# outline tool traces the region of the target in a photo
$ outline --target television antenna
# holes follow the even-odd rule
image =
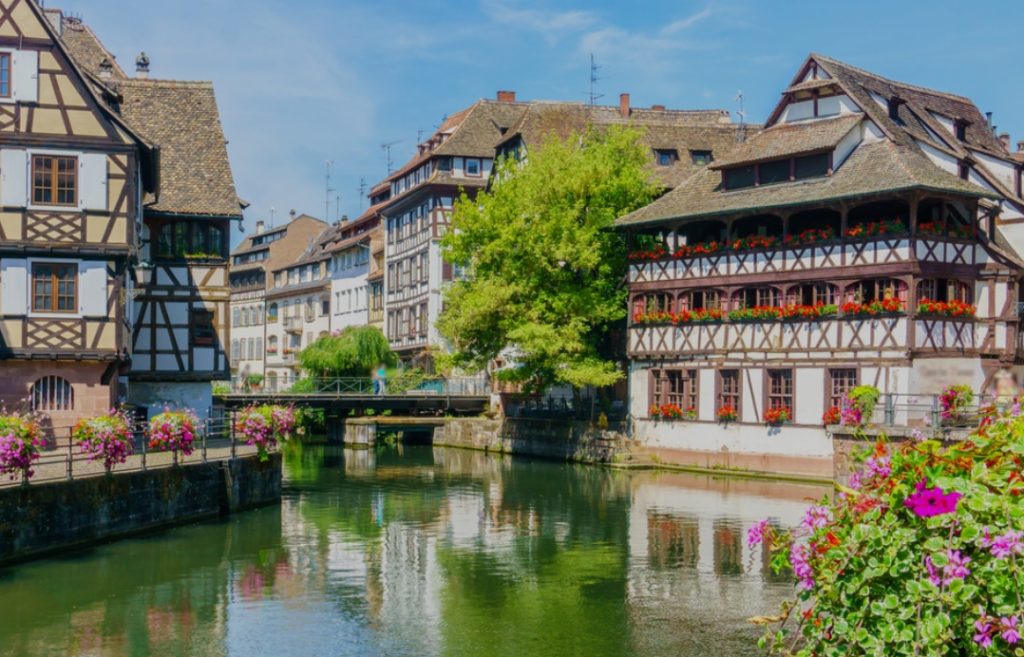
[[[276,212],[276,207],[272,206],[271,205],[270,212],[270,228],[274,228],[274,219]]]
[[[325,191],[325,220],[329,222],[330,193],[337,190],[330,186],[331,175],[330,172],[330,168],[334,161],[328,160],[326,162]]]
[[[401,143],[401,140],[397,140],[395,141],[381,144],[381,148],[386,152],[387,165],[388,175],[390,175],[393,171],[392,148],[397,144]]]
[[[360,183],[358,189],[359,194],[360,212],[362,209],[363,199],[365,198],[367,186],[365,178],[360,178]]]
[[[595,93],[595,84],[599,81],[605,79],[597,77],[597,71],[604,67],[596,65],[594,54],[590,54],[590,88],[589,92],[582,92],[588,95],[589,99],[589,105],[595,105],[596,101],[604,97],[604,95]]]
[[[745,140],[745,117],[746,115],[744,109],[744,92],[740,90],[734,100],[734,101],[739,103],[739,110],[737,111],[737,115],[740,119],[737,129],[737,142],[742,144]]]

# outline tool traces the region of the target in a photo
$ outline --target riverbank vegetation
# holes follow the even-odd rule
[[[658,189],[650,180],[650,148],[641,143],[642,132],[627,126],[569,135],[564,141],[554,138],[529,150],[528,160],[504,159],[497,162],[492,189],[471,198],[465,194],[455,203],[452,226],[442,240],[445,260],[468,272],[445,289],[445,308],[436,325],[453,350],[444,360],[447,367],[479,372],[508,348],[514,350],[516,367],[501,372],[502,379],[531,383],[541,388],[555,384],[608,386],[623,378],[608,335],[626,316],[626,289],[622,284],[628,268],[623,234],[610,230],[615,219],[651,202]]]

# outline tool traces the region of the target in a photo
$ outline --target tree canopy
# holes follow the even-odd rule
[[[364,377],[370,375],[373,369],[382,363],[388,366],[394,366],[397,359],[391,350],[387,339],[379,329],[369,326],[347,327],[339,333],[323,336],[301,351],[298,355],[299,363],[308,374],[315,377]]]
[[[508,347],[515,353],[515,379],[574,385],[610,385],[622,377],[607,349],[609,329],[627,315],[625,279],[627,264],[624,236],[610,229],[615,219],[649,203],[657,191],[646,166],[650,161],[650,149],[640,143],[641,132],[630,126],[591,130],[563,141],[554,138],[529,150],[526,162],[504,159],[497,161],[493,187],[471,198],[464,193],[455,203],[452,228],[442,239],[445,260],[468,268],[470,275],[445,289],[445,308],[436,326],[452,345],[452,366],[480,370]]]

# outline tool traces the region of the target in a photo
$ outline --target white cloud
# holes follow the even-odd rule
[[[559,36],[569,33],[582,31],[594,25],[598,20],[596,15],[587,11],[572,11],[558,12],[536,9],[522,9],[516,0],[482,0],[481,9],[494,23],[527,29],[544,35],[553,44]]]

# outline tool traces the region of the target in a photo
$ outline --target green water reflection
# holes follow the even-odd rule
[[[747,548],[743,528],[766,515],[788,524],[799,520],[808,499],[822,495],[818,487],[663,473],[624,473],[595,468],[422,447],[357,452],[322,446],[294,446],[286,455],[287,491],[281,505],[86,551],[67,558],[32,563],[0,571],[0,655],[165,656],[359,655],[382,656],[641,656],[754,655],[755,633],[743,619],[771,609],[789,592],[788,579],[771,574],[761,549]]]

